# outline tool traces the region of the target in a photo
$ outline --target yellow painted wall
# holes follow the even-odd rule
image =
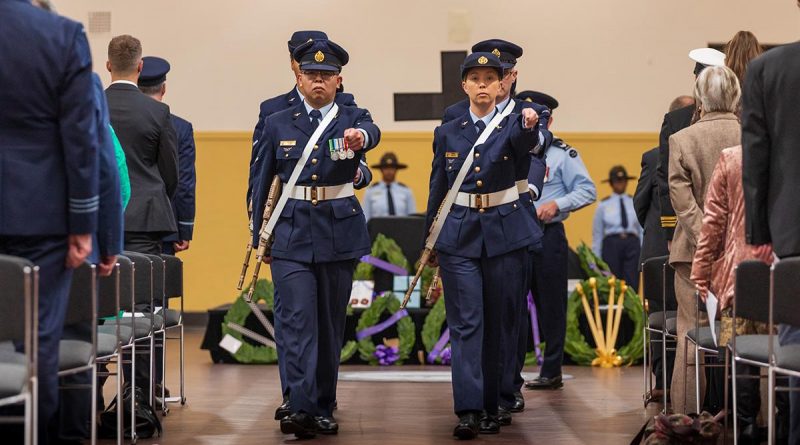
[[[194,238],[190,250],[181,255],[185,262],[186,311],[202,311],[233,300],[237,293],[235,286],[240,270],[248,235],[244,198],[246,189],[247,169],[250,153],[250,134],[246,132],[197,132],[195,136],[197,145],[197,211]],[[564,133],[558,135],[578,149],[598,187],[598,198],[608,195],[610,188],[599,181],[606,177],[611,166],[618,164],[624,165],[632,175],[639,176],[641,153],[657,144],[657,133]],[[428,196],[427,187],[430,168],[432,132],[385,132],[379,147],[369,153],[369,163],[377,162],[383,152],[392,151],[398,154],[400,161],[409,165],[409,169],[400,172],[398,179],[414,190],[419,211],[424,211]],[[573,214],[565,223],[570,244],[574,246],[582,240],[591,243],[591,225],[594,209],[594,204]],[[630,182],[628,192],[632,194],[635,188],[635,181]],[[261,277],[269,277],[268,268],[263,268]],[[374,170],[375,180],[379,180],[380,172]],[[358,192],[359,199],[364,192]]]

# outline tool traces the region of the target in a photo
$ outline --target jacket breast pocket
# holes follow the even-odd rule
[[[294,146],[281,146],[276,150],[275,155],[277,160],[291,161],[295,161],[301,157],[304,146],[296,145]]]
[[[447,158],[446,161],[445,167],[449,183],[453,182],[465,161],[463,158]]]

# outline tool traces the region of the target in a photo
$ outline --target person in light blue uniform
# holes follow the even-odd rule
[[[380,169],[382,176],[382,181],[374,184],[367,189],[363,201],[363,207],[366,220],[375,217],[398,216],[406,216],[416,212],[416,205],[413,193],[410,188],[396,180],[397,171],[408,167],[398,161],[397,156],[391,152],[387,152],[381,158],[379,163],[370,167]]]
[[[276,287],[275,300],[276,331],[279,354],[284,358],[285,373],[281,376],[287,389],[289,414],[280,420],[281,431],[300,437],[313,437],[316,433],[335,434],[339,428],[332,415],[335,400],[338,368],[353,274],[358,258],[370,252],[370,241],[362,209],[354,194],[353,180],[364,152],[374,148],[380,140],[380,132],[367,110],[339,105],[337,112],[316,143],[294,189],[281,191],[290,194],[274,229],[274,243],[265,261],[271,262],[272,277]],[[267,117],[262,137],[258,141],[258,152],[263,154],[257,162],[258,177],[253,196],[253,214],[262,215],[268,192],[275,174],[286,184],[312,133],[333,109],[336,89],[341,82],[340,70],[350,59],[345,50],[330,40],[313,40],[298,47],[293,54],[300,68],[299,87],[308,94],[303,102]],[[352,152],[342,157],[345,142]],[[257,246],[260,237],[256,231],[252,242]]]
[[[513,113],[502,119],[486,141],[474,149],[473,162],[437,240],[430,264],[439,266],[445,295],[447,321],[451,334],[454,408],[459,420],[452,434],[460,439],[472,439],[479,433],[492,434],[499,432],[500,424],[497,418],[500,394],[501,366],[505,352],[502,343],[516,340],[515,326],[524,286],[528,260],[528,248],[534,244],[534,221],[525,213],[515,181],[520,164],[529,167],[531,150],[538,145],[537,113],[526,107],[521,115]],[[470,98],[470,106],[461,117],[439,126],[434,133],[434,149],[426,223],[428,231],[432,227],[439,208],[479,135],[497,113],[496,99],[500,91],[503,68],[500,59],[490,52],[477,52],[467,56],[462,66],[462,86]]]
[[[638,264],[641,251],[641,242],[643,235],[643,230],[637,219],[632,197],[625,192],[629,180],[636,177],[629,176],[623,166],[617,165],[610,170],[608,179],[603,181],[611,184],[613,194],[599,202],[594,216],[592,236],[592,246],[594,253],[600,257],[608,264],[611,271],[615,276],[626,281],[631,289],[638,290],[639,281]]]
[[[0,66],[0,176],[0,254],[25,258],[38,267],[38,429],[40,443],[49,443],[48,428],[58,407],[58,358],[73,269],[81,265],[93,249],[92,236],[97,232],[99,204],[99,167],[97,117],[93,93],[91,52],[83,26],[79,23],[37,8],[27,1],[3,0],[0,4],[0,51],[3,62]],[[15,440],[4,435],[3,440],[9,442]]]
[[[192,123],[174,114],[171,114],[171,121],[176,133],[178,141],[178,187],[171,201],[178,231],[164,237],[162,250],[164,254],[173,255],[177,252],[188,250],[193,234],[195,216],[196,172],[195,166],[196,152]],[[161,103],[166,92],[166,79],[171,67],[167,60],[159,57],[146,56],[142,58],[143,66],[137,83],[140,91]]]
[[[537,215],[544,225],[544,236],[542,240],[542,249],[533,253],[529,277],[530,290],[536,306],[542,339],[546,344],[543,361],[538,378],[525,384],[528,389],[554,389],[563,386],[561,368],[563,357],[566,326],[568,247],[563,222],[571,213],[596,201],[596,188],[577,150],[556,137],[545,153],[547,169],[542,196],[535,204]],[[556,99],[544,93],[533,91],[525,91],[518,94],[517,98],[543,104],[551,110],[549,125],[554,123],[554,110],[560,105]],[[517,356],[524,361],[526,350],[520,349]]]
[[[263,101],[260,105],[259,116],[252,137],[252,149],[246,199],[249,207],[251,202],[253,182],[257,180],[254,176],[255,170],[254,166],[259,156],[256,150],[257,145],[263,131],[266,117],[278,112],[295,106],[304,101],[305,97],[296,84],[289,92]],[[296,83],[300,72],[299,65],[293,57],[293,51],[299,46],[309,41],[329,39],[325,32],[310,30],[308,31],[295,31],[288,42],[290,63]],[[354,186],[358,189],[368,186],[372,179],[372,174],[366,163],[365,156],[361,162],[354,181]],[[337,91],[334,101],[340,105],[357,107],[354,96],[348,93]]]

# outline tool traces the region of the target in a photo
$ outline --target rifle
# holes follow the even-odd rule
[[[242,268],[237,286],[237,290],[241,290],[245,279],[251,256],[253,248],[252,241],[253,220],[252,217],[252,200],[251,200],[248,207],[249,219],[249,231],[250,235],[246,249],[245,257],[243,263]]]
[[[438,286],[440,278],[440,271],[438,267],[437,267],[431,280],[426,296],[426,302],[429,306],[432,299],[432,295],[435,290]]]
[[[274,238],[271,234],[267,240],[263,236],[263,231],[272,215],[273,211],[281,192],[282,184],[278,175],[275,175],[270,187],[263,215],[263,219],[261,227],[259,231],[259,242],[256,254],[256,263],[254,268],[250,286],[245,299],[246,303],[251,303],[255,289],[263,258],[268,255]],[[249,252],[246,259],[249,260]],[[252,251],[252,244],[249,249]]]
[[[431,225],[431,232],[426,240],[426,245],[420,258],[418,268],[414,277],[409,285],[401,305],[401,309],[405,308],[417,283],[421,276],[433,250],[438,233],[437,232],[436,237],[432,236],[438,219],[440,218],[445,201],[443,200]],[[434,278],[435,279],[438,275],[438,267]],[[430,298],[429,294],[426,298]]]

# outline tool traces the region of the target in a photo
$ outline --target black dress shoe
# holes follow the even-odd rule
[[[314,418],[317,424],[317,432],[321,434],[328,435],[334,435],[338,433],[339,426],[334,417],[319,416]]]
[[[475,412],[469,412],[459,415],[459,421],[454,430],[453,435],[459,439],[466,440],[474,439],[477,435],[479,431],[479,413]]]
[[[280,425],[281,431],[285,434],[293,434],[298,438],[304,439],[316,437],[317,429],[317,422],[313,417],[303,412],[292,414],[280,420]]]
[[[511,412],[508,408],[498,407],[498,412],[496,417],[498,421],[501,426],[506,426],[511,425],[512,421],[512,417]]]
[[[525,408],[525,400],[521,392],[518,391],[514,393],[515,402],[509,408],[509,412],[516,413],[523,412]]]
[[[280,420],[291,415],[291,408],[288,397],[284,396],[283,403],[276,409],[274,417],[275,420]]]
[[[525,388],[536,390],[552,390],[562,388],[563,386],[562,375],[557,375],[557,376],[550,378],[540,376],[533,380],[525,384]]]
[[[498,419],[497,415],[491,415],[484,413],[481,417],[479,425],[479,430],[480,434],[498,434],[500,431],[500,423]],[[509,420],[510,422],[510,415]]]

